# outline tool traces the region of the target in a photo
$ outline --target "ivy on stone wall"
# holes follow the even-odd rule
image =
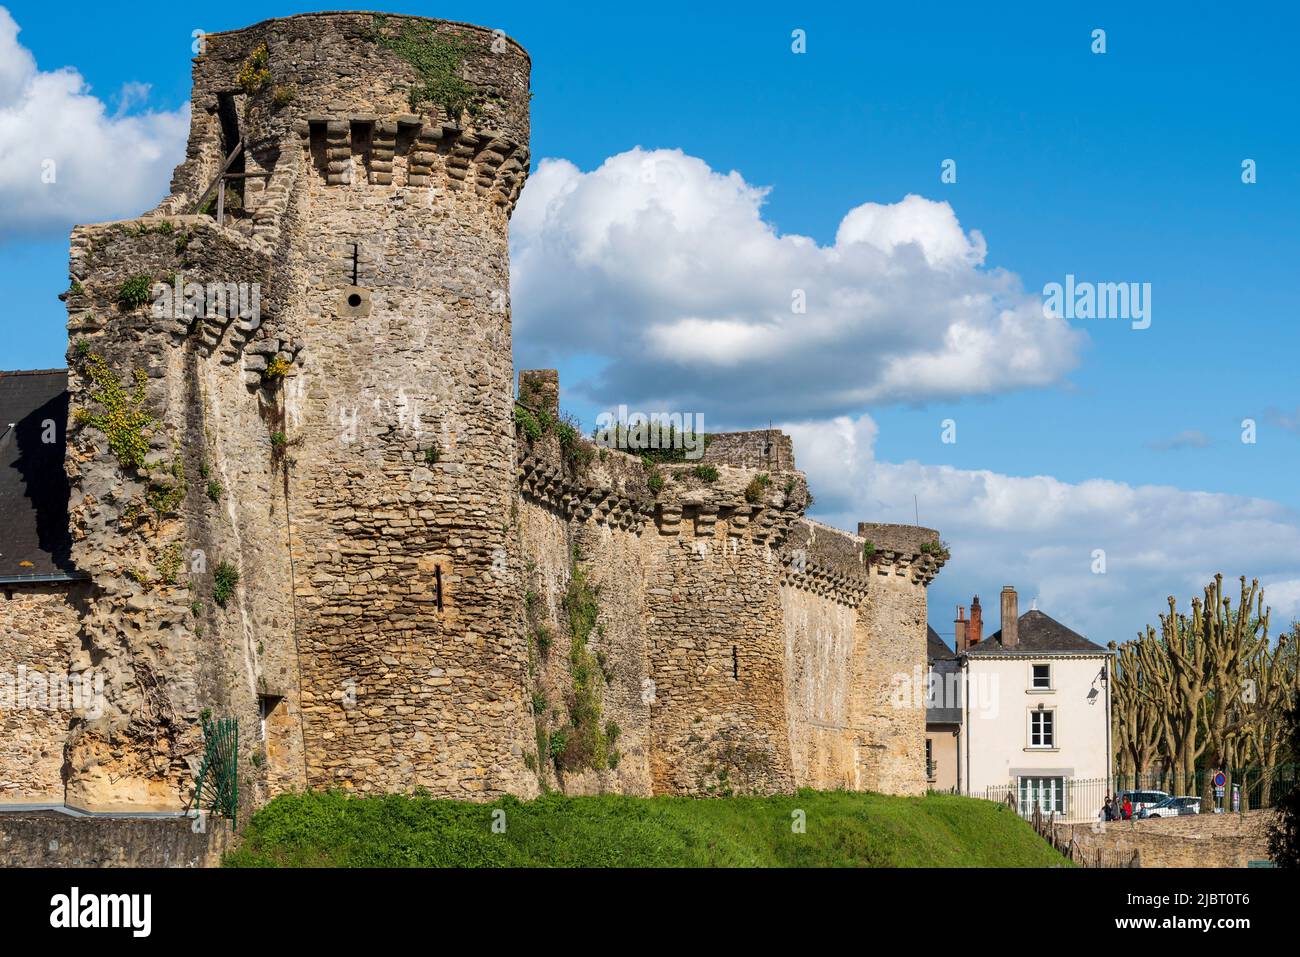
[[[459,39],[440,36],[430,24],[406,23],[395,37],[384,34],[388,18],[375,14],[370,39],[379,45],[394,52],[414,68],[420,80],[409,91],[408,99],[411,110],[418,111],[426,104],[441,105],[450,119],[457,119],[464,113],[476,114],[484,94],[478,87],[465,80],[461,75],[464,59],[469,47]]]
[[[137,368],[133,374],[135,389],[128,391],[119,376],[110,369],[103,357],[78,344],[78,354],[82,361],[82,372],[95,387],[89,398],[101,407],[102,411],[92,412],[84,406],[77,410],[75,421],[81,425],[90,425],[100,430],[108,439],[110,450],[114,453],[123,469],[139,470],[144,468],[149,445],[145,432],[156,424],[156,420],[144,408],[147,377],[143,370]]]

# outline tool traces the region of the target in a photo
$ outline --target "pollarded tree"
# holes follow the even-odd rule
[[[1117,765],[1123,774],[1132,775],[1134,783],[1148,770],[1160,749],[1162,738],[1162,725],[1160,709],[1149,693],[1156,680],[1147,661],[1151,654],[1146,646],[1156,640],[1153,634],[1118,646],[1112,641],[1108,647],[1117,652],[1112,680],[1113,726],[1118,754]]]
[[[1216,575],[1214,582],[1205,588],[1205,603],[1195,627],[1206,652],[1204,661],[1210,692],[1205,699],[1204,751],[1214,768],[1232,769],[1238,765],[1234,759],[1252,721],[1256,716],[1254,707],[1258,700],[1256,675],[1260,666],[1259,658],[1268,653],[1268,630],[1270,613],[1263,603],[1263,592],[1256,579],[1248,587],[1242,575],[1240,597],[1235,612],[1230,598],[1223,595],[1221,575]]]

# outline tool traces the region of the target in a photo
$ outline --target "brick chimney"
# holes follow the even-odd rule
[[[958,612],[957,617],[954,621],[955,634],[954,643],[954,649],[958,652],[964,651],[966,647],[967,633],[967,621],[965,617],[965,606],[958,606]]]
[[[1004,585],[1001,594],[1001,643],[1004,648],[1016,648],[1018,644],[1018,598],[1016,590],[1010,585]]]
[[[970,618],[968,626],[969,645],[973,646],[979,643],[982,637],[982,611],[978,595],[974,596],[970,610]]]

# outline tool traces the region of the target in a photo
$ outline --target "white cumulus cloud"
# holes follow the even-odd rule
[[[978,231],[963,229],[950,205],[910,194],[894,204],[865,203],[845,213],[832,245],[780,233],[762,215],[767,191],[678,150],[635,149],[610,158],[589,173],[564,160],[543,160],[522,195],[511,229],[516,356],[521,366],[547,364],[557,355],[583,353],[606,361],[597,379],[579,386],[593,401],[701,411],[718,419],[761,419],[778,415],[826,416],[855,411],[868,403],[994,393],[1057,383],[1075,364],[1085,336],[1059,319],[1044,317],[1040,295],[1026,293],[1016,274],[985,266],[987,247]]]
[[[166,194],[173,167],[184,157],[189,118],[188,103],[176,110],[126,113],[141,102],[147,88],[135,82],[124,85],[119,97],[120,108],[112,114],[75,69],[40,70],[32,54],[18,40],[19,27],[6,8],[0,7],[0,242],[18,236],[60,234],[74,224],[134,216],[155,206]]]

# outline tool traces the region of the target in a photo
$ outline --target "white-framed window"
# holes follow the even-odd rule
[[[1055,716],[1055,711],[1051,709],[1034,709],[1029,712],[1029,748],[1054,748],[1056,744],[1055,737],[1056,733]]]
[[[1020,777],[1018,783],[1019,814],[1026,817],[1032,814],[1036,805],[1041,808],[1043,814],[1055,813],[1060,814],[1064,813],[1064,779],[1060,777]]]
[[[1031,674],[1030,687],[1034,690],[1052,690],[1052,680],[1051,667],[1050,663],[1033,663],[1031,666]]]

